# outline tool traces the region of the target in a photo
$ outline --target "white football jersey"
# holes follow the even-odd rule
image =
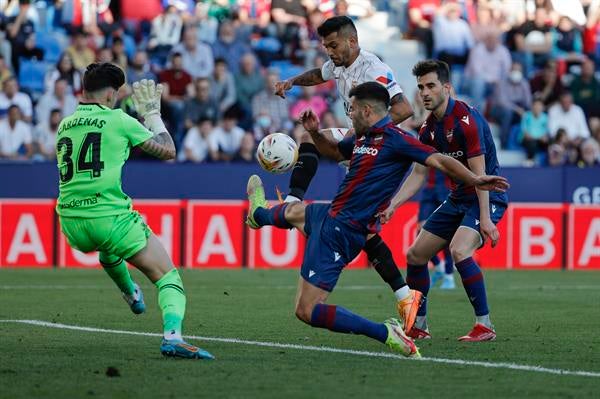
[[[324,80],[328,80],[335,79],[339,95],[343,100],[347,118],[350,128],[352,125],[349,115],[349,110],[350,102],[349,93],[352,88],[360,84],[370,81],[376,81],[386,87],[390,95],[390,99],[403,92],[396,80],[391,68],[380,60],[377,56],[367,51],[361,49],[358,58],[348,67],[336,67],[332,61],[330,60],[323,64],[321,71]]]

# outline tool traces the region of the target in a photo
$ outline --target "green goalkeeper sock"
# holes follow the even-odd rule
[[[182,340],[182,324],[185,312],[186,303],[186,299],[182,281],[177,269],[173,269],[160,278],[155,284],[159,290],[158,295],[159,306],[162,312],[163,318],[163,329],[165,339],[169,339]]]
[[[116,256],[103,253],[100,253],[99,260],[103,268],[110,277],[116,284],[121,291],[127,295],[133,295],[135,289],[133,281],[127,267],[126,263],[123,259]]]

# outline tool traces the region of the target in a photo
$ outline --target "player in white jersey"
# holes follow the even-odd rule
[[[314,68],[285,81],[277,82],[275,86],[275,93],[285,99],[285,92],[295,86],[309,86],[318,85],[335,78],[339,95],[344,102],[348,127],[353,126],[349,116],[349,93],[352,88],[360,84],[370,81],[375,81],[386,87],[391,98],[389,114],[396,125],[413,115],[412,108],[395,79],[392,69],[375,55],[360,48],[358,42],[357,31],[351,19],[345,16],[338,16],[327,19],[318,29],[318,33],[330,59],[320,68]],[[318,168],[319,154],[309,134],[305,133],[300,141],[298,161],[292,172],[289,190],[286,202],[302,200],[307,189]],[[348,129],[335,128],[330,131],[340,141]]]
[[[311,86],[320,84],[335,78],[340,97],[343,99],[349,127],[353,126],[350,117],[350,90],[357,85],[374,80],[387,88],[391,99],[389,113],[395,125],[412,116],[413,112],[410,104],[403,95],[390,67],[373,54],[363,50],[359,47],[357,31],[351,19],[344,16],[337,16],[328,19],[317,29],[330,59],[320,68],[312,69],[285,81],[277,82],[275,86],[275,93],[285,99],[285,92],[295,86]],[[397,307],[406,332],[414,322],[422,294],[414,290],[410,290],[394,262],[390,249],[377,233],[369,237],[364,248],[369,260],[385,282],[390,285],[397,300]],[[320,155],[309,134],[305,132],[300,143],[298,160],[292,172],[290,183],[290,189],[285,202],[302,201],[305,193],[317,170]],[[322,132],[340,141],[349,129],[335,128]]]

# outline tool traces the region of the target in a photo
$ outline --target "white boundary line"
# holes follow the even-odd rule
[[[198,340],[238,344],[273,348],[290,349],[347,354],[359,356],[386,358],[391,358],[401,360],[411,360],[415,361],[468,366],[536,372],[540,373],[558,375],[591,377],[600,378],[600,372],[559,369],[502,362],[489,362],[427,357],[419,359],[409,359],[396,354],[381,352],[363,351],[320,346],[313,346],[272,342],[254,341],[231,338],[192,336],[185,336],[185,338]],[[154,333],[107,329],[70,325],[58,323],[54,323],[38,320],[0,320],[0,323],[16,323],[51,328],[91,332],[143,336],[162,337],[162,334]]]

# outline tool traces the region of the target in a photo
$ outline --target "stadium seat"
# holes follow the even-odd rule
[[[271,68],[277,69],[280,74],[280,78],[283,80],[293,77],[304,72],[304,68],[300,66],[295,65],[288,61],[272,61],[271,64]],[[288,95],[292,97],[297,97],[301,95],[301,90],[299,86],[295,86],[290,90],[288,91]]]
[[[63,51],[61,45],[59,41],[52,33],[43,32],[38,32],[36,35],[36,42],[38,46],[44,50],[44,60],[51,63],[57,63]]]
[[[21,59],[20,64],[20,69],[18,78],[19,84],[22,89],[32,94],[37,93],[42,93],[44,90],[44,79],[50,64],[48,62],[31,60]]]
[[[516,124],[511,127],[509,135],[506,146],[507,151],[508,150],[522,150],[522,147],[520,143],[521,129],[519,124]]]

